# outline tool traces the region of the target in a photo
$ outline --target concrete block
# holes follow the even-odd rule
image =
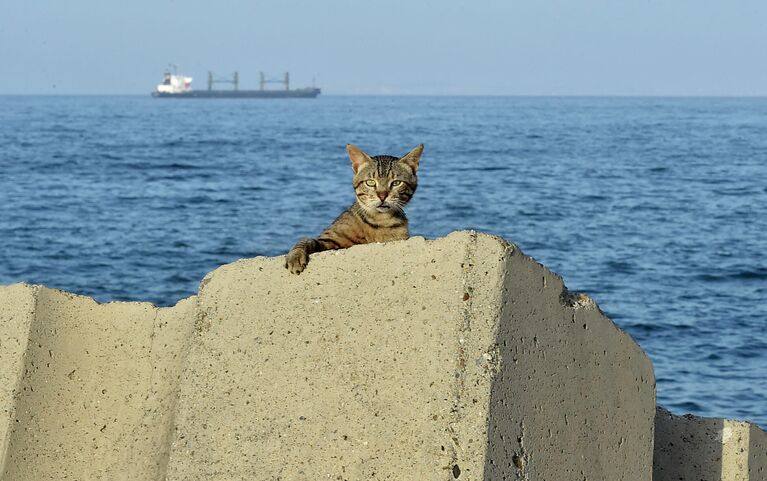
[[[560,278],[500,238],[463,231],[433,242],[418,238],[383,245],[373,244],[314,255],[308,269],[298,277],[285,271],[282,258],[260,258],[240,261],[217,269],[203,280],[199,294],[196,332],[183,373],[167,480],[515,480],[651,480],[655,380],[650,362],[630,337],[614,326],[587,297],[568,294]]]
[[[658,406],[656,417],[653,476],[653,481],[767,481],[767,434],[756,426],[747,422],[713,418],[706,418],[689,415],[677,416]]]
[[[0,475],[2,475],[7,454],[11,431],[15,423],[15,396],[18,391],[24,371],[24,357],[27,350],[30,326],[34,317],[36,288],[22,283],[9,286],[0,286]]]
[[[186,342],[194,325],[196,298],[186,299],[171,309],[159,309],[148,303],[120,303],[98,304],[92,299],[41,287],[13,287],[0,293],[5,297],[1,317],[18,320],[20,332],[26,328],[28,340],[13,397],[13,422],[9,432],[1,479],[10,481],[73,480],[147,480],[162,479],[167,461],[178,380]],[[32,288],[34,293],[34,307],[30,306],[29,295]],[[14,349],[13,363],[20,363]],[[7,341],[3,330],[2,342]]]

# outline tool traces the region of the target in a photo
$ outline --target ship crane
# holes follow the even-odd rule
[[[264,72],[260,72],[260,90],[262,91],[266,90],[264,86],[268,83],[284,84],[285,90],[290,90],[289,86],[290,80],[289,72],[285,72],[283,79],[266,79]]]
[[[209,91],[213,91],[213,85],[215,84],[228,83],[233,84],[233,90],[238,92],[239,88],[239,73],[235,70],[231,79],[219,77],[220,78],[215,78],[213,72],[208,71],[208,79],[207,86]]]

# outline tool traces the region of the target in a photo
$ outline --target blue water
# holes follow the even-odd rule
[[[674,412],[748,419],[767,425],[767,99],[379,97],[324,97],[314,100],[162,100],[145,97],[0,97],[0,284],[27,280],[93,296],[99,300],[148,300],[164,306],[195,293],[200,278],[218,266],[242,257],[283,254],[300,237],[317,233],[353,200],[345,143],[353,142],[374,154],[402,154],[421,142],[426,143],[418,191],[408,211],[413,234],[434,237],[468,227],[506,236],[563,277],[571,290],[587,291],[619,325],[633,335],[655,363],[658,400]]]

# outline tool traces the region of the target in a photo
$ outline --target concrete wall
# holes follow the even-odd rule
[[[431,243],[418,238],[396,244],[363,246],[314,256],[306,272],[297,277],[285,272],[282,258],[245,260],[220,268],[204,279],[199,298],[199,339],[192,347],[182,380],[174,443],[169,464],[169,479],[414,479],[650,480],[655,385],[650,362],[634,343],[585,299],[570,299],[558,277],[499,238],[459,232]]]
[[[3,381],[0,397],[3,417],[0,421],[0,445],[3,449],[0,465],[3,480],[144,480],[163,479],[168,457],[178,379],[186,343],[190,340],[195,317],[195,298],[184,300],[172,309],[159,309],[147,303],[119,303],[99,304],[91,299],[37,286],[16,285],[0,288],[0,375]]]
[[[705,418],[689,415],[677,416],[660,407],[657,409],[654,457],[653,481],[767,481],[767,433],[747,422],[710,418]]]
[[[506,242],[491,236],[462,232],[434,241],[419,239],[317,254],[301,276],[287,274],[281,257],[244,260],[220,268],[203,279],[198,296],[163,310],[143,303],[98,304],[89,299],[39,287],[13,286],[0,289],[0,363],[2,415],[0,433],[2,479],[16,481],[54,479],[285,480],[325,479],[352,480],[651,480],[655,381],[650,362],[630,337],[615,327],[587,297],[568,294],[559,278]]]

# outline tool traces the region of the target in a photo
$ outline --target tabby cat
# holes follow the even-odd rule
[[[370,156],[354,145],[348,144],[347,149],[354,173],[353,184],[356,195],[356,202],[344,212],[316,238],[306,238],[298,242],[287,255],[285,266],[291,273],[300,274],[308,264],[310,254],[327,250],[346,248],[358,244],[408,239],[408,222],[403,209],[412,197],[417,187],[416,173],[424,146],[420,145],[401,158],[386,155]]]

